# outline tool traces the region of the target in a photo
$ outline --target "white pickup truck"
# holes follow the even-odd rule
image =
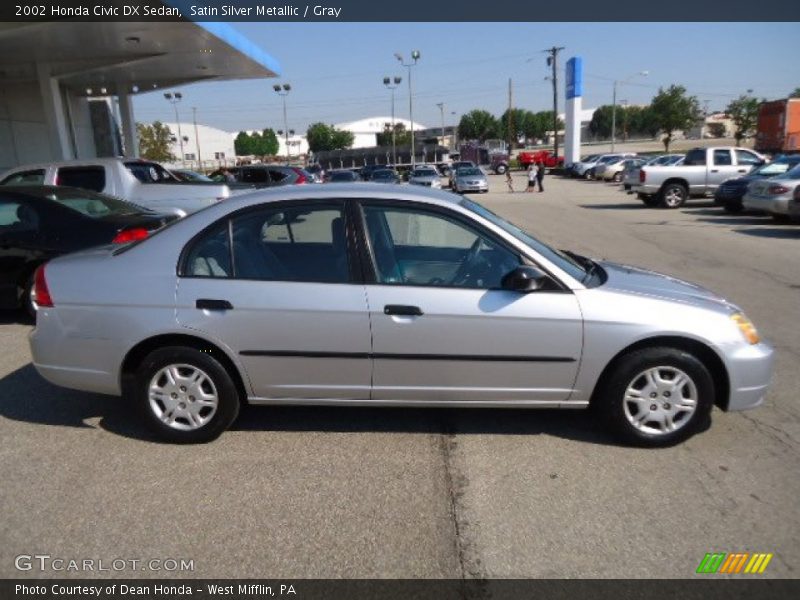
[[[730,178],[743,176],[767,161],[765,157],[751,150],[731,147],[712,147],[708,148],[695,148],[688,151],[681,166],[643,166],[639,174],[639,184],[636,190],[639,198],[649,206],[662,206],[668,208],[677,208],[683,205],[689,197],[710,197],[722,182]]]
[[[0,175],[0,185],[55,185],[76,187],[102,193],[122,199],[163,214],[175,214],[183,216],[225,199],[232,195],[229,187],[223,183],[183,183],[160,164],[147,160],[115,158],[89,159],[27,165],[14,168]]]

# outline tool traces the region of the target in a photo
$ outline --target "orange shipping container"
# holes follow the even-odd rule
[[[800,151],[800,97],[767,102],[760,104],[759,111],[755,147],[757,151],[774,153],[795,152]]]

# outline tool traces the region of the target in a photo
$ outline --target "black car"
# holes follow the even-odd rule
[[[392,165],[386,165],[375,164],[371,165],[366,165],[360,169],[360,174],[361,178],[365,181],[372,181],[372,176],[376,171],[383,170],[392,169]]]
[[[213,172],[210,176],[213,181],[228,183],[245,184],[259,189],[269,187],[311,183],[315,177],[299,167],[257,164],[231,167]]]
[[[128,242],[143,238],[177,218],[175,215],[162,215],[128,202],[82,189],[58,186],[3,186],[0,190],[0,308],[24,308],[32,315],[35,310],[30,299],[30,289],[35,269],[43,263],[57,256],[99,245]]]
[[[334,170],[325,172],[324,181],[327,183],[337,183],[356,182],[360,181],[359,174],[351,170]]]
[[[399,175],[395,170],[383,168],[373,171],[369,180],[370,182],[379,183],[395,184],[401,182],[401,179]]]
[[[716,188],[714,198],[715,204],[720,205],[729,213],[740,213],[743,209],[743,198],[750,183],[755,180],[777,176],[785,173],[789,170],[800,164],[800,155],[788,155],[778,157],[772,162],[759,167],[745,176],[725,181]]]

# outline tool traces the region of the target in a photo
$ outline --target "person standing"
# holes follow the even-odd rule
[[[528,184],[527,182],[526,192],[532,192],[535,190],[535,186],[537,174],[537,165],[532,163],[528,166],[527,177]]]
[[[543,185],[543,181],[545,173],[545,166],[543,162],[539,162],[537,165],[536,178],[537,184],[538,182],[539,192],[544,192]]]
[[[508,170],[507,168],[505,175],[506,175],[506,181],[508,188],[509,193],[514,193],[513,182],[509,168]]]

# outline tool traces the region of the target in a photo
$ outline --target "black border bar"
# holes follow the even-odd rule
[[[683,22],[788,22],[792,17],[787,0],[760,0],[756,5],[750,0],[671,0],[667,2],[650,2],[639,0],[618,0],[600,4],[595,0],[573,0],[566,2],[511,0],[462,0],[455,4],[451,2],[432,3],[428,0],[403,0],[399,2],[354,0],[335,0],[270,2],[263,0],[4,0],[0,5],[0,21],[21,21],[34,22],[64,19],[101,22],[116,21],[156,22],[181,20],[234,22],[563,22],[575,22],[588,19],[592,22],[674,22],[678,28]]]
[[[149,579],[133,580],[111,579],[0,579],[0,597],[4,600],[26,598],[32,600],[83,600],[89,598],[104,600],[129,600],[133,598],[168,600],[220,600],[224,599],[249,600],[272,600],[276,598],[303,600],[343,599],[352,600],[458,600],[471,599],[520,600],[578,600],[584,598],[600,600],[781,600],[800,597],[800,580],[785,580],[763,579],[761,575],[723,579],[710,575],[685,580],[621,579],[590,580],[586,579],[558,580],[420,580],[364,579],[360,580],[264,579],[218,579]],[[29,592],[21,594],[19,586],[24,586],[29,590],[37,588],[44,593]],[[138,593],[120,593],[124,586],[135,589]],[[69,590],[88,590],[71,594]],[[212,585],[218,592],[211,592]]]

